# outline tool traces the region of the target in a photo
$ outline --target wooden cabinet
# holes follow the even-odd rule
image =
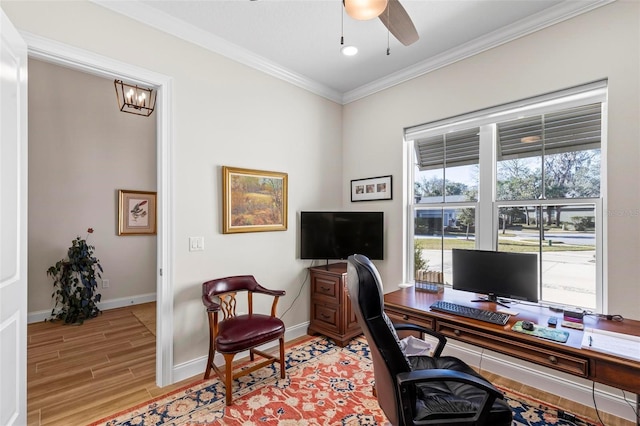
[[[346,263],[336,263],[325,266],[310,268],[310,323],[308,329],[309,335],[321,334],[331,338],[340,346],[344,346],[354,337],[362,333],[361,329],[358,324],[349,299],[346,286],[347,273],[346,268]]]

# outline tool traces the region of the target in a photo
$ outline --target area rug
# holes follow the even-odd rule
[[[217,379],[201,381],[94,423],[91,426],[210,425],[224,425],[245,426],[258,425],[301,426],[330,425],[389,425],[372,392],[373,374],[368,346],[363,338],[357,338],[344,348],[337,347],[331,340],[322,337],[311,337],[286,349],[286,363],[287,377],[281,380],[278,373],[279,365],[262,368],[234,382],[233,405],[226,407],[224,401],[224,385]],[[575,425],[555,417],[557,409],[507,389],[502,389],[514,414],[513,426]],[[579,419],[577,424],[593,426],[586,419]],[[238,368],[247,368],[251,363],[246,363]]]

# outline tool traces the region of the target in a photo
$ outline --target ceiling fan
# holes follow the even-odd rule
[[[358,20],[369,20],[378,17],[393,36],[404,45],[409,46],[418,40],[419,36],[415,27],[411,19],[404,8],[398,0],[342,0],[346,13],[351,17]]]

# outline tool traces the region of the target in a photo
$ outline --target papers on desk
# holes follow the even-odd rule
[[[595,330],[591,328],[585,328],[581,345],[583,349],[593,350],[633,360],[640,361],[640,337],[600,330]]]

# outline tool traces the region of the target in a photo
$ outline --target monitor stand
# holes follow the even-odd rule
[[[501,306],[508,308],[510,306],[500,301],[498,297],[494,294],[488,294],[486,298],[482,297],[471,301],[474,302],[483,302],[494,303]]]

